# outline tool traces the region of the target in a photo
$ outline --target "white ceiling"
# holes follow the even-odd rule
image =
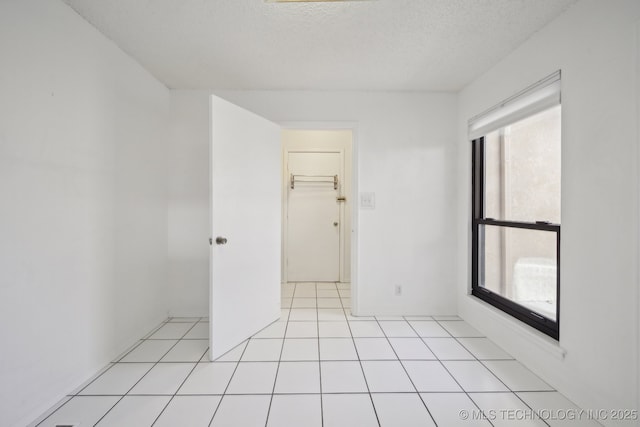
[[[570,6],[575,0],[377,0],[322,3],[269,3],[262,0],[64,0],[78,12],[170,88],[191,89],[306,89],[331,90],[458,90],[477,77]]]

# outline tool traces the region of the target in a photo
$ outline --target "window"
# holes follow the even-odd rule
[[[472,176],[473,201],[472,242],[472,294],[550,336],[559,340],[560,253],[561,133],[560,73],[557,72],[469,122],[473,147]]]

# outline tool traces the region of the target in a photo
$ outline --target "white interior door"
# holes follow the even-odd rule
[[[280,190],[281,164],[280,150],[281,144],[281,131],[279,126],[267,120],[218,97],[211,96],[211,234],[213,242],[211,248],[210,305],[210,359],[216,359],[270,323],[280,317],[281,196]]]
[[[288,152],[288,175],[294,179],[293,186],[288,184],[287,199],[287,240],[287,276],[289,282],[322,281],[340,281],[340,231],[341,223],[339,195],[342,183],[342,152]],[[335,175],[337,184],[333,184]]]

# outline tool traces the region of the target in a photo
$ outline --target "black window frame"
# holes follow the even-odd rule
[[[560,225],[547,222],[525,222],[505,220],[497,220],[485,217],[485,136],[472,140],[472,282],[471,294],[476,297],[547,335],[559,341],[560,310]],[[490,290],[480,285],[484,283],[484,237],[481,229],[484,225],[554,232],[556,236],[556,254],[557,258],[556,283],[556,321],[552,320]]]

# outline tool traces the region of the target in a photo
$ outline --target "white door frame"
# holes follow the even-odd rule
[[[359,198],[358,185],[359,171],[358,166],[359,162],[358,149],[358,131],[359,127],[358,122],[342,121],[333,122],[331,121],[303,121],[299,122],[295,121],[277,122],[283,129],[296,130],[351,130],[352,134],[352,145],[351,149],[352,153],[351,170],[351,195],[352,199],[351,210],[351,250],[350,259],[351,277],[350,281],[351,285],[351,310],[353,315],[357,315],[360,312],[358,294],[358,269],[359,265],[358,248],[358,238]],[[286,191],[282,196],[286,198]],[[284,277],[286,281],[286,268]],[[287,243],[283,240],[283,246]]]

